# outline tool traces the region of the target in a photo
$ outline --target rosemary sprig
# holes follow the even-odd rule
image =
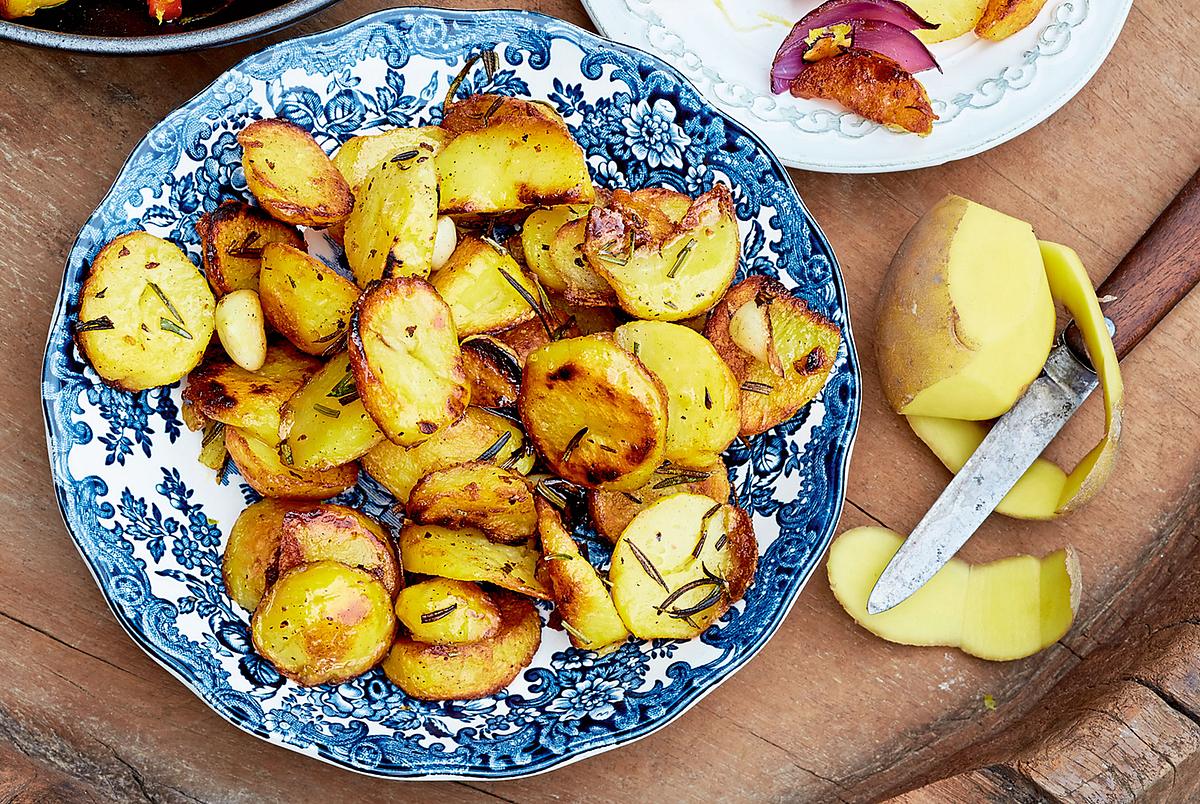
[[[674,263],[668,272],[666,277],[674,279],[683,266],[692,252],[698,241],[694,238],[690,238],[686,244],[681,249],[678,254]]]
[[[633,541],[629,541],[628,544],[632,553],[645,572],[657,583],[670,594],[670,589],[661,574],[639,547]]]
[[[643,504],[643,500],[635,495],[629,492],[621,492],[625,497],[634,503],[639,505]]]
[[[208,447],[217,437],[222,435],[225,427],[225,423],[213,421],[205,430],[202,440],[202,447]]]
[[[491,105],[485,113],[482,120],[483,126],[489,125],[492,117],[502,104],[504,100],[504,96],[497,96]]]
[[[746,381],[741,384],[741,390],[765,395],[769,395],[773,390],[773,386],[769,384],[753,381]]]
[[[580,631],[572,626],[564,619],[561,622],[564,629],[582,643],[589,645],[593,642],[584,636]]]
[[[708,473],[690,474],[681,473],[676,475],[669,476],[661,480],[651,487],[656,490],[667,488],[683,484],[700,482],[708,477]]]
[[[357,393],[353,378],[351,372],[346,372],[345,374],[331,390],[326,395],[327,398],[334,398],[340,400],[349,395]],[[349,403],[341,403],[344,405]]]
[[[700,534],[697,542],[691,554],[693,559],[698,559],[706,539],[708,522],[722,507],[722,503],[716,503],[702,517],[700,525]]]
[[[548,337],[552,337],[553,332],[541,306],[528,290],[521,285],[508,271],[501,267],[497,267],[497,269],[503,277],[532,309],[542,324]],[[490,241],[494,248],[498,246],[494,241]]]
[[[262,247],[254,247],[254,244],[260,240],[261,236],[258,231],[251,231],[245,236],[241,242],[233,245],[226,249],[226,255],[234,257],[254,257],[261,256]]]
[[[586,425],[573,435],[565,447],[560,460],[565,464],[569,459],[571,455],[580,442],[587,433],[589,428]]]
[[[512,434],[511,431],[505,431],[498,439],[477,458],[478,461],[485,462],[493,460],[500,452],[505,445],[510,439]]]
[[[340,418],[340,411],[328,407],[319,403],[314,405],[314,409],[316,412],[331,418]]]
[[[723,597],[724,593],[721,587],[715,587],[703,600],[689,607],[662,612],[675,619],[687,619],[708,609],[715,604]],[[689,622],[694,628],[696,623]]]
[[[498,69],[498,56],[494,48],[483,51],[479,56],[482,60],[486,75],[489,80],[493,79]]]
[[[116,327],[113,322],[106,314],[97,318],[86,321],[79,322],[76,327],[76,332],[111,330]]]
[[[633,229],[629,228],[628,233],[625,255],[620,255],[608,249],[597,250],[597,257],[603,261],[620,266],[626,266],[632,258],[635,248],[635,235]]]
[[[420,619],[423,624],[430,624],[447,616],[457,609],[458,603],[451,603],[450,605],[430,612],[422,613]]]
[[[390,158],[389,162],[395,163],[408,161],[420,155],[420,149],[413,149],[398,153]]]
[[[520,460],[533,454],[532,448],[530,444],[524,443],[520,450],[514,451],[501,465],[502,468],[509,469],[513,468]]]
[[[160,328],[185,339],[192,340],[193,338],[192,334],[172,320],[165,318],[160,318]]]
[[[566,333],[576,322],[576,318],[574,314],[572,314],[557,328],[554,331],[550,336],[552,341],[556,341],[561,340]]]
[[[345,331],[344,321],[340,321],[332,333],[315,339],[314,343],[326,343],[335,340],[343,335]]]
[[[535,486],[534,492],[539,494],[557,508],[561,510],[566,509],[568,505],[567,499],[558,492],[551,488],[547,485],[545,479],[541,479]]]
[[[458,90],[475,64],[479,61],[481,54],[474,54],[468,58],[459,72],[452,81],[448,88],[447,93],[443,102],[443,110],[448,109],[453,103]]]
[[[543,560],[547,561],[573,560],[575,556],[567,553],[551,553],[543,556]]]
[[[158,284],[153,282],[148,282],[149,287],[151,288],[163,303],[173,318],[181,325],[184,323],[184,319],[174,305],[162,290]]]

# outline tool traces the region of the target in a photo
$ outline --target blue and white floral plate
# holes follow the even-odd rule
[[[877,173],[933,166],[980,153],[1027,131],[1063,106],[1089,81],[1115,44],[1133,0],[1049,0],[1031,26],[999,43],[986,42],[970,34],[930,47],[945,71],[920,73],[939,118],[931,135],[924,138],[885,129],[831,103],[771,94],[769,87],[769,64],[791,25],[822,0],[582,0],[597,28],[612,38],[644,49],[676,66],[716,106],[762,137],[786,165],[811,170],[840,173]],[[909,0],[918,9],[931,3]]]
[[[635,739],[666,725],[749,660],[778,627],[829,543],[842,506],[845,475],[860,408],[860,381],[843,286],[832,251],[780,165],[759,140],[707,104],[677,72],[654,58],[539,14],[505,11],[475,13],[411,9],[380,12],[333,31],[279,44],[245,60],[148,132],[81,233],[70,254],[44,361],[43,394],[54,483],[67,526],[116,616],[137,643],[230,723],[277,744],[349,769],[389,778],[501,778],[537,773]],[[328,151],[353,135],[389,126],[437,123],[448,85],[470,55],[495,46],[500,65],[490,78],[479,68],[459,90],[502,92],[547,100],[559,110],[582,145],[597,181],[612,187],[666,185],[695,194],[722,180],[732,186],[743,236],[744,272],[775,275],[842,327],[845,343],[824,393],[791,421],[729,452],[737,498],[753,515],[762,555],[756,580],[744,600],[697,640],[629,644],[603,658],[570,647],[564,632],[548,629],[533,664],[499,695],[464,703],[430,703],[411,700],[376,671],[339,686],[303,688],[285,680],[251,650],[246,614],[229,601],[219,581],[223,542],[239,511],[257,495],[232,471],[219,481],[197,461],[200,436],[181,427],[178,386],[130,395],[103,386],[72,345],[71,332],[82,276],[100,247],[119,234],[141,228],[174,240],[198,260],[196,219],[228,197],[248,198],[235,133],[253,119],[281,115],[312,131]],[[366,476],[340,499],[394,525],[390,496]],[[322,234],[309,233],[310,245],[335,259]],[[599,543],[584,540],[595,560],[603,560]]]

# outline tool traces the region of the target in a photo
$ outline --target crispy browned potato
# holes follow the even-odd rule
[[[510,212],[534,207],[591,202],[595,195],[583,152],[560,117],[547,107],[525,100],[493,95],[475,95],[449,105],[441,126],[453,137],[437,156],[441,212],[458,215],[475,215]]]
[[[423,700],[468,700],[491,695],[505,688],[534,658],[541,641],[541,620],[535,607],[528,600],[500,591],[491,596],[499,613],[500,625],[496,635],[477,641],[451,645],[430,644],[403,637],[398,638],[383,663],[383,668],[389,679],[411,697]]]
[[[623,204],[621,195],[615,192],[609,208],[593,208],[588,217],[583,253],[588,262],[613,288],[622,308],[637,318],[677,321],[699,315],[713,306],[733,280],[740,256],[740,235],[729,189],[720,183],[693,201],[686,214],[676,224],[649,199]],[[659,216],[647,216],[646,209],[659,212]],[[664,207],[672,203],[663,199]]]
[[[499,630],[501,622],[499,611],[487,593],[476,583],[442,578],[431,579],[407,586],[397,598],[395,607],[397,618],[408,630],[414,641],[445,645],[469,643],[494,636]]]
[[[259,291],[263,311],[270,324],[302,351],[315,355],[329,355],[344,348],[352,309],[360,294],[359,288],[319,260],[298,249],[286,244],[272,243],[262,249]]]
[[[404,504],[408,501],[412,489],[420,479],[430,472],[456,464],[490,458],[496,465],[513,468],[525,475],[533,467],[534,455],[518,425],[504,416],[487,412],[476,407],[469,407],[463,417],[428,440],[412,448],[402,448],[385,440],[362,457],[362,464],[368,473]]]
[[[532,491],[527,480],[516,471],[485,462],[468,462],[430,472],[412,489],[407,506],[407,516],[415,522],[443,525],[452,528],[470,527],[482,530],[491,540],[510,544],[527,541],[537,530],[537,522]]]
[[[392,600],[382,583],[364,570],[333,561],[325,560],[296,567],[281,576],[265,594],[251,620],[251,635],[256,649],[283,675],[303,685],[334,684],[354,678],[378,664],[387,654],[396,630]]]
[[[610,594],[598,573],[581,553],[574,539],[564,528],[558,512],[546,501],[540,498],[536,501],[538,526],[544,556],[543,561],[550,578],[557,611],[561,617],[575,647],[605,652],[614,648],[628,637],[628,632],[616,610]]]
[[[248,186],[261,206],[277,219],[296,225],[323,227],[340,222],[350,214],[354,201],[350,186],[309,132],[290,122],[279,118],[270,118],[253,122],[240,132],[237,139],[243,150],[242,164]]]
[[[511,348],[517,355],[520,364],[524,366],[529,354],[556,339],[575,337],[582,334],[574,322],[551,306],[543,308],[544,318],[534,318],[524,323],[495,335],[496,338]]]
[[[225,443],[230,455],[246,482],[263,497],[327,499],[353,486],[357,480],[358,464],[352,463],[324,470],[306,469],[285,465],[276,449],[260,440],[233,427],[225,427]]]
[[[213,212],[203,214],[195,225],[201,241],[202,264],[206,276],[215,293],[219,296],[241,289],[259,290],[260,253],[268,243],[282,243],[297,249],[303,249],[305,240],[297,228],[273,218],[262,209],[240,201],[230,200],[224,202]]]
[[[477,336],[464,340],[461,344],[464,367],[470,389],[470,397],[473,405],[485,407],[507,407],[516,403],[521,378],[522,368],[516,352],[501,341],[488,336]]]
[[[643,487],[630,491],[618,492],[594,489],[588,491],[588,509],[597,533],[615,543],[629,523],[640,512],[662,498],[683,492],[701,494],[721,502],[729,501],[731,490],[727,470],[723,462],[718,459],[716,463],[698,470],[680,470],[669,465],[662,467]]]
[[[76,340],[91,365],[107,384],[129,391],[138,391],[174,383],[199,364],[215,328],[215,298],[201,274],[177,245],[139,230],[119,237],[103,248],[93,261],[81,291]]]
[[[560,477],[591,488],[628,489],[640,487],[662,462],[666,443],[667,409],[664,385],[637,358],[617,345],[610,334],[598,334],[553,342],[533,352],[526,361],[518,407],[527,433],[551,470]]]
[[[361,296],[353,316],[349,345],[349,355],[355,383],[366,409],[389,440],[403,447],[418,444],[460,418],[470,400],[455,324],[450,309],[428,282],[414,277],[397,277],[374,285]]]
[[[315,506],[311,501],[265,498],[243,509],[232,527],[223,555],[222,576],[226,592],[233,601],[246,610],[254,611],[268,586],[267,574],[275,560],[279,545],[284,517],[290,513],[310,510]]]
[[[279,577],[295,567],[323,560],[331,560],[362,569],[381,582],[394,599],[402,586],[401,568],[390,536],[380,523],[351,508],[326,503],[308,509],[288,512],[282,519],[273,577]]]
[[[432,277],[431,284],[450,307],[458,335],[463,338],[477,334],[505,330],[535,317],[538,310],[539,291],[536,282],[520,268],[506,248],[472,236],[463,236],[446,265]]]
[[[290,456],[294,467],[309,469],[325,469],[348,463],[360,457],[384,440],[384,436],[366,410],[354,384],[348,354],[342,353],[335,356],[286,401],[280,410],[279,434],[284,439],[284,453]]]
[[[539,551],[529,544],[510,545],[492,542],[480,531],[468,528],[451,529],[436,525],[407,524],[402,530],[399,537],[402,564],[406,571],[460,580],[485,582],[540,599],[551,600],[551,594],[538,575]]]
[[[868,120],[921,135],[928,135],[938,117],[933,111],[926,89],[916,78],[890,59],[864,50],[850,49],[843,53],[811,63],[792,83],[791,92],[794,96],[807,99],[818,98],[837,102]]]
[[[731,289],[711,313],[704,332],[738,379],[741,391],[741,436],[757,434],[791,418],[804,405],[813,399],[825,385],[840,347],[841,337],[837,326],[809,308],[803,300],[795,297],[776,279],[755,275],[748,278]],[[776,352],[782,376],[771,367],[774,360],[762,361],[760,348],[765,343]],[[767,316],[740,313],[747,303],[767,310]],[[770,334],[754,335],[755,322],[769,321]],[[743,329],[734,331],[738,337],[736,342],[729,327],[736,316]]]
[[[658,501],[637,515],[623,533],[614,550],[610,572],[613,601],[624,623],[635,636],[644,639],[664,638],[687,639],[697,636],[740,599],[752,580],[757,563],[757,544],[749,518],[742,510],[701,495],[680,493]]]
[[[1045,4],[1047,0],[989,0],[982,16],[975,27],[975,32],[979,37],[993,41],[1000,41],[1022,30],[1033,22]]]
[[[263,367],[255,372],[245,370],[218,352],[211,353],[202,365],[190,374],[182,395],[184,402],[209,419],[240,429],[271,445],[280,442],[280,408],[320,367],[319,361],[298,351],[289,344],[280,343],[269,347]]]

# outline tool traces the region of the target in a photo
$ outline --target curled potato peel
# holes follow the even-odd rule
[[[1103,439],[1068,473],[1047,459],[1038,458],[997,506],[996,511],[1015,518],[1045,520],[1079,508],[1096,494],[1112,473],[1119,442],[1123,412],[1123,384],[1114,347],[1090,279],[1077,254],[1069,247],[1040,240],[1040,248],[1052,296],[1068,310],[1081,332],[1091,361],[1096,370],[1104,396],[1106,425]],[[905,417],[916,434],[952,472],[957,473],[987,434],[989,427],[984,423],[948,418],[909,415]]]

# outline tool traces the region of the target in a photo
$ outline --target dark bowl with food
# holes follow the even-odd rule
[[[68,0],[52,7],[33,8],[57,0],[0,0],[0,40],[80,53],[120,55],[162,54],[217,46],[252,38],[294,23],[332,4],[338,0]]]

